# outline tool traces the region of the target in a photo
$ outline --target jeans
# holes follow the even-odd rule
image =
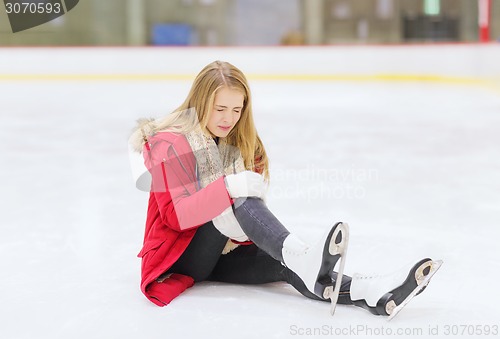
[[[179,259],[167,272],[184,274],[193,277],[195,282],[206,281],[214,281],[241,284],[259,284],[284,281],[290,284],[303,295],[311,299],[329,301],[329,299],[323,299],[310,292],[300,278],[293,272],[281,264],[283,260],[281,252],[284,240],[290,233],[269,210],[260,199],[248,198],[235,201],[234,213],[244,232],[254,244],[250,245],[242,245],[225,255],[221,254],[229,238],[220,233],[210,221],[198,228],[194,237]],[[343,304],[352,304],[349,294],[351,278],[344,275],[342,282],[338,303]]]

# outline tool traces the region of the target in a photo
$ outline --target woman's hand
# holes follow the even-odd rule
[[[231,206],[230,206],[218,216],[212,220],[213,224],[217,230],[229,238],[241,242],[249,240],[247,236],[243,231],[234,214]]]
[[[264,198],[267,187],[266,183],[262,175],[252,171],[244,171],[239,173],[227,175],[225,178],[226,187],[228,191],[231,198],[250,197]]]

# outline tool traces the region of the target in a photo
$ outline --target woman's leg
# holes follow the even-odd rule
[[[209,222],[199,228],[188,247],[177,261],[166,273],[178,273],[190,276],[197,282],[208,280],[240,284],[261,284],[273,282],[284,281],[293,286],[299,292],[310,299],[329,301],[326,299],[320,298],[308,290],[301,279],[293,272],[255,245],[240,246],[226,255],[220,255],[228,239],[215,228],[212,223]],[[344,276],[339,299],[340,304],[351,304],[349,296],[350,278]]]
[[[377,275],[369,277],[359,275],[355,275],[354,279],[342,277],[338,303],[354,304],[368,310],[374,314],[395,316],[406,303],[425,289],[430,279],[442,264],[441,260],[436,261],[426,258],[417,262],[409,271],[404,268],[394,274],[386,275]],[[261,200],[250,198],[236,203],[235,215],[242,229],[252,241],[275,259],[283,262],[288,266],[288,260],[293,263],[293,257],[299,255],[287,253],[288,247],[288,241],[293,235],[287,236],[288,232],[284,226],[278,221]],[[330,250],[338,241],[333,242],[337,233],[336,230],[331,237],[326,239],[325,247],[317,247],[323,251],[323,264],[326,256],[328,274],[319,279],[322,273],[327,272],[320,269],[318,276],[315,269],[311,270],[311,274],[299,274],[293,267],[289,268],[294,271],[291,277],[283,279],[295,286],[294,279],[301,280],[308,290],[318,296],[322,296],[321,290],[337,278],[336,274],[332,271],[336,261],[328,259],[329,251],[332,258],[336,257]],[[311,289],[312,284],[308,285],[307,281],[314,281],[315,278],[320,284],[320,289]],[[318,256],[313,260],[305,260],[302,264],[316,265]],[[345,251],[344,234],[342,234],[339,241]],[[340,228],[341,232],[348,232],[346,228]],[[302,293],[307,296],[299,287],[295,287]],[[281,249],[286,249],[282,254]],[[284,277],[288,274],[285,270]],[[294,277],[296,272],[299,277]]]
[[[283,281],[287,282],[303,295],[309,298],[316,300],[329,301],[328,299],[321,298],[310,292],[306,287],[303,281],[293,272],[259,248],[254,245],[241,246],[226,255],[221,256],[210,276],[206,280],[216,281],[239,284],[260,284]],[[338,302],[341,304],[352,304],[349,294],[351,278],[344,276],[342,280],[342,284]]]
[[[279,262],[283,262],[282,251],[284,241],[291,234],[281,223],[260,199],[252,198],[240,199],[235,200],[234,208],[234,213],[242,229],[249,238],[261,249]]]
[[[166,273],[177,273],[190,276],[197,282],[206,280],[216,265],[227,242],[228,238],[220,233],[214,226],[212,222],[209,222],[198,228],[193,238],[187,248],[180,257]]]
[[[333,271],[339,261],[339,273],[342,277],[344,260],[343,256],[347,245],[348,231],[347,224],[337,223],[327,230],[314,246],[309,246],[298,238],[295,234],[291,234],[269,210],[262,200],[254,198],[236,199],[234,213],[244,233],[260,248],[276,260],[283,263],[303,281],[307,289],[321,298],[331,299],[333,310],[335,305],[342,281],[337,279]]]

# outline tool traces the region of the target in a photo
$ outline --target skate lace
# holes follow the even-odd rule
[[[366,280],[382,278],[388,276],[388,275],[375,274],[367,275],[359,274],[359,273],[354,275],[355,278],[361,280]]]
[[[304,250],[290,249],[287,248],[283,250],[288,254],[296,256],[300,256],[304,255],[308,253],[309,248],[303,249]]]

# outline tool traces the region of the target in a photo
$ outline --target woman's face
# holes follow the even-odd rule
[[[240,119],[241,113],[243,108],[244,96],[240,91],[224,87],[219,89],[216,93],[214,101],[213,109],[210,115],[207,127],[208,129],[214,136],[222,138],[226,137]]]

